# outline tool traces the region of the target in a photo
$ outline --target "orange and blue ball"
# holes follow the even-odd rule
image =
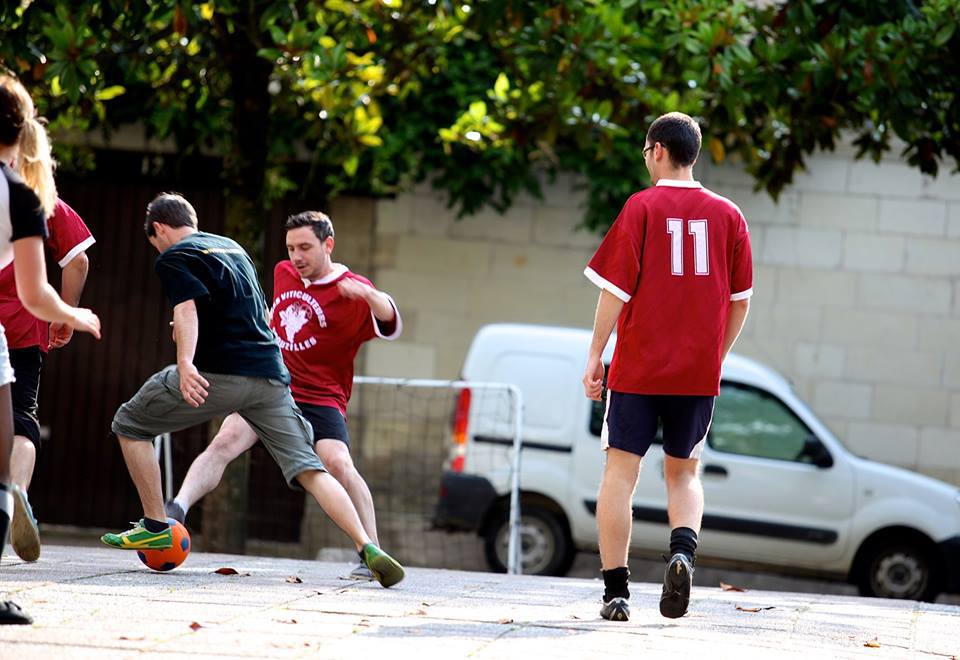
[[[166,519],[172,528],[173,545],[169,548],[161,550],[138,550],[137,554],[142,563],[156,571],[170,571],[182,564],[186,559],[191,549],[191,537],[185,527],[179,522],[171,518]]]

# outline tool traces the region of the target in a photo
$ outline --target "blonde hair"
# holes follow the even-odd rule
[[[38,118],[30,117],[25,122],[20,141],[20,152],[17,160],[19,172],[28,186],[36,193],[40,199],[45,218],[49,218],[53,213],[57,197],[57,192],[53,174],[56,165],[45,127]]]
[[[36,115],[36,110],[30,95],[19,81],[11,75],[0,73],[0,85],[12,91],[18,99],[25,119],[19,140],[19,154],[17,158],[17,168],[26,183],[39,197],[44,216],[49,218],[53,213],[57,197],[56,187],[53,174],[56,164],[53,158],[51,146],[44,124]]]

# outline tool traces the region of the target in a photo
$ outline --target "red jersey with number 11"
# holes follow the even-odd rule
[[[730,301],[749,298],[752,293],[752,257],[747,223],[736,205],[693,181],[660,180],[657,185],[631,196],[585,270],[585,276],[626,303],[617,322],[617,342],[608,378],[608,388],[614,391],[641,394],[680,395],[718,395],[722,348]]]

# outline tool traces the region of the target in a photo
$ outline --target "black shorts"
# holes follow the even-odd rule
[[[43,353],[38,346],[9,350],[10,359],[14,372],[15,380],[11,385],[11,394],[14,422],[14,435],[25,437],[32,441],[38,451],[41,443],[38,416],[38,395],[40,375],[43,361]]]
[[[345,418],[338,408],[327,406],[323,406],[297,402],[302,414],[312,426],[314,434],[314,442],[323,439],[333,439],[342,441],[349,447],[350,441]]]
[[[638,455],[643,457],[656,437],[659,425],[663,425],[663,450],[666,455],[680,459],[699,458],[712,420],[715,396],[645,395],[609,391],[605,420],[601,437],[605,448],[612,447]]]

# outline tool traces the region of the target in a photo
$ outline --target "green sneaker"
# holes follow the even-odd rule
[[[404,579],[404,571],[401,565],[384,551],[372,543],[364,545],[361,552],[364,564],[370,569],[376,579],[383,587],[388,588],[395,585]]]
[[[172,531],[170,527],[161,532],[150,532],[143,525],[144,521],[142,519],[135,523],[131,522],[133,526],[130,530],[117,534],[108,533],[101,536],[101,541],[107,545],[115,548],[129,550],[158,550],[170,548],[173,544],[172,537]]]

